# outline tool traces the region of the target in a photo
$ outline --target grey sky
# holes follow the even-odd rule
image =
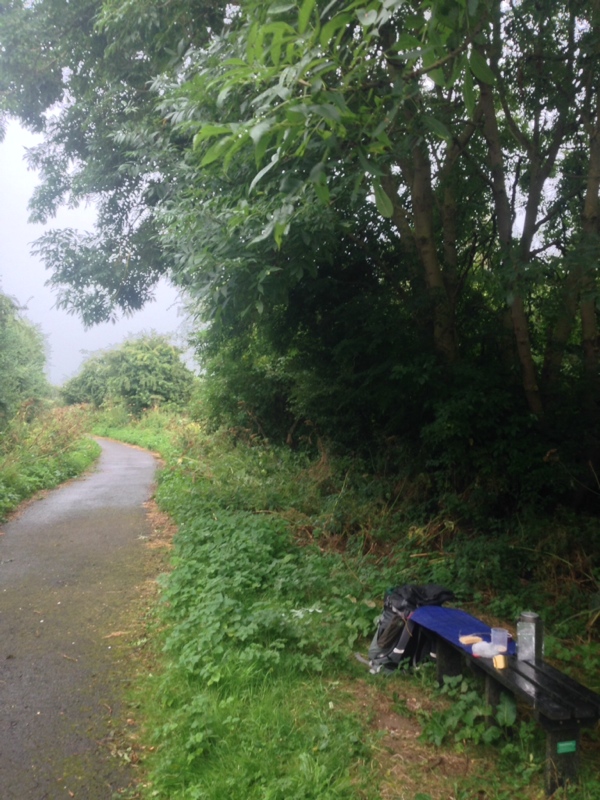
[[[27,204],[38,181],[36,174],[27,170],[23,157],[25,147],[35,144],[35,138],[15,123],[10,123],[5,140],[0,145],[0,174],[2,181],[0,196],[0,291],[15,298],[20,304],[26,306],[25,317],[38,326],[46,337],[49,346],[48,373],[52,383],[59,385],[77,372],[87,353],[118,344],[130,335],[150,330],[182,336],[184,320],[176,291],[164,283],[158,288],[156,301],[132,316],[113,324],[103,324],[86,331],[79,319],[55,308],[56,299],[52,291],[44,285],[48,275],[42,263],[30,253],[31,244],[45,230],[45,226],[29,224]],[[70,227],[82,230],[92,230],[95,214],[93,208],[81,208],[73,210],[62,210],[47,228]]]

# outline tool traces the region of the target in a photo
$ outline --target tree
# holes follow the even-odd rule
[[[0,76],[7,110],[45,129],[45,144],[31,155],[45,179],[33,202],[34,213],[45,219],[59,204],[97,196],[102,211],[94,237],[54,231],[38,243],[63,305],[79,311],[88,323],[137,307],[149,295],[158,276],[165,273],[189,293],[197,313],[212,322],[202,344],[216,369],[219,354],[233,353],[228,336],[258,364],[278,359],[276,390],[286,387],[286,415],[308,413],[310,397],[302,376],[320,376],[314,396],[342,397],[344,387],[360,385],[363,359],[325,358],[348,341],[357,306],[322,289],[328,283],[366,285],[360,330],[371,337],[384,305],[385,340],[396,343],[386,354],[374,354],[369,374],[389,375],[389,381],[366,382],[357,407],[364,408],[369,386],[401,405],[419,396],[420,416],[389,413],[370,417],[371,430],[404,435],[416,429],[446,457],[451,438],[464,459],[468,442],[492,435],[484,416],[520,435],[529,423],[537,433],[536,456],[552,442],[599,437],[597,304],[599,39],[597,1],[459,0],[359,0],[280,2],[244,1],[235,6],[174,3],[154,8],[138,0],[40,0],[35,4],[12,2],[0,24],[16,47],[0,54]],[[55,81],[43,96],[31,89],[41,68]],[[326,320],[343,320],[344,340],[334,340]],[[290,336],[275,335],[283,319],[298,325]],[[577,419],[578,431],[565,424],[564,407]],[[53,97],[61,102],[45,117]],[[314,325],[302,307],[314,309]],[[399,374],[413,387],[400,387]]]
[[[553,181],[564,157],[578,140],[586,122],[594,143],[598,40],[594,32],[594,12],[584,4],[554,4],[481,2],[448,4],[435,0],[417,5],[392,2],[326,7],[308,0],[299,7],[244,3],[245,16],[236,36],[215,41],[212,54],[199,53],[189,81],[176,90],[178,115],[188,99],[187,119],[199,118],[195,140],[204,168],[215,162],[227,170],[243,146],[253,148],[260,169],[252,176],[251,191],[273,170],[297,180],[281,184],[279,213],[264,205],[265,227],[279,240],[299,214],[299,206],[316,198],[331,205],[347,185],[339,176],[370,183],[379,213],[393,219],[403,249],[418,257],[430,303],[433,343],[442,360],[452,365],[460,356],[460,333],[456,327],[456,311],[469,273],[477,266],[492,290],[504,297],[528,407],[540,418],[544,410],[527,307],[556,262],[555,247],[567,251],[576,246],[578,223],[558,238],[548,235],[561,210]],[[593,278],[587,269],[587,305],[581,305],[588,374],[595,371],[595,296]],[[577,216],[595,228],[598,222],[581,202]],[[211,100],[218,90],[221,101],[210,119]],[[588,155],[591,174],[595,174],[593,146]],[[592,202],[597,202],[597,186],[592,185]]]
[[[17,412],[23,404],[28,403],[35,405],[49,394],[49,386],[45,375],[46,353],[45,342],[42,335],[38,329],[21,316],[20,310],[14,300],[0,293],[0,428],[4,426]]]
[[[183,404],[188,400],[194,381],[194,374],[181,362],[181,351],[168,342],[166,337],[150,334],[127,341],[119,347],[93,356],[85,362],[79,374],[67,382],[61,390],[66,404],[91,403],[98,407],[107,402],[123,403],[131,413],[138,415],[144,410],[164,403]]]
[[[192,37],[197,46],[203,44],[216,17],[221,18],[220,3],[178,0],[166,5],[103,3],[98,0],[45,0],[33,3],[10,0],[0,7],[0,100],[4,111],[17,117],[31,129],[44,133],[43,143],[28,152],[31,166],[39,170],[42,180],[31,201],[32,219],[43,223],[51,219],[62,204],[73,205],[92,199],[99,209],[98,232],[54,231],[41,238],[38,248],[52,269],[50,283],[58,289],[58,306],[78,312],[86,324],[114,318],[115,314],[135,312],[150,298],[157,280],[173,266],[160,244],[161,232],[157,227],[153,209],[168,192],[172,177],[171,162],[181,156],[180,148],[165,135],[161,117],[156,111],[156,97],[149,89],[149,79],[171,69],[187,48]],[[106,32],[109,21],[114,33]]]

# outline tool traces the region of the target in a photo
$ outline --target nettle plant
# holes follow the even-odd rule
[[[441,694],[452,701],[447,708],[434,712],[423,721],[423,737],[437,746],[451,742],[459,749],[463,749],[468,743],[475,745],[496,745],[499,749],[501,761],[509,765],[522,777],[529,777],[541,768],[541,762],[536,754],[540,752],[542,740],[533,721],[517,720],[517,711],[515,702],[511,695],[503,693],[495,710],[483,698],[481,689],[474,680],[460,676],[451,677],[445,676]]]

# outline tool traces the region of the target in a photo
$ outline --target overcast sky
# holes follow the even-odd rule
[[[86,331],[78,318],[55,308],[56,297],[50,289],[44,285],[48,275],[42,263],[30,253],[32,243],[46,228],[28,223],[28,203],[38,179],[36,174],[28,170],[23,158],[25,148],[35,143],[35,138],[15,123],[10,123],[5,140],[0,145],[0,174],[2,181],[0,196],[0,291],[14,298],[27,309],[22,314],[40,328],[48,343],[48,374],[52,383],[59,385],[77,372],[88,353],[118,344],[131,335],[149,330],[181,336],[185,327],[177,294],[172,287],[162,283],[157,292],[156,301],[135,314],[114,324],[109,323],[96,326]],[[92,230],[95,215],[93,208],[81,208],[74,210],[63,210],[47,228],[68,227],[84,230]]]

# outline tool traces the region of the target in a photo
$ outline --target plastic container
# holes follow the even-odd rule
[[[488,642],[483,641],[475,644],[472,647],[472,651],[474,656],[489,658],[499,655],[502,651],[500,646]]]
[[[506,652],[508,648],[508,643],[509,633],[506,629],[502,628],[491,628],[491,644],[499,647],[501,652]]]

